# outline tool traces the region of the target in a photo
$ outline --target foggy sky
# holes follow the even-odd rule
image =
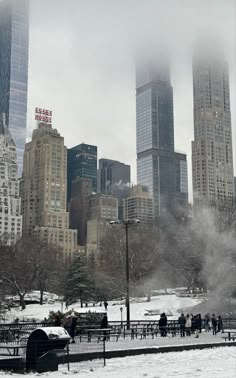
[[[156,47],[160,42],[171,50],[171,74],[174,93],[175,149],[188,154],[189,191],[192,192],[191,171],[191,142],[193,138],[192,66],[191,58],[193,45],[199,36],[214,34],[216,40],[224,46],[225,55],[230,67],[231,106],[234,152],[234,162],[236,161],[235,142],[235,106],[236,22],[236,9],[235,0],[126,0],[30,0],[31,10],[30,31],[28,120],[28,139],[35,125],[34,110],[36,106],[47,108],[53,111],[53,126],[64,136],[66,146],[71,147],[82,142],[98,145],[98,157],[116,159],[131,165],[132,181],[136,183],[136,135],[135,112],[135,52],[142,46],[151,45],[154,53]]]

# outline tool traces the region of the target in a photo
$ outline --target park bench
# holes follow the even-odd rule
[[[236,339],[236,329],[225,329],[223,333],[224,333],[228,334],[224,336],[220,336],[226,341],[232,341],[230,340],[235,341]]]

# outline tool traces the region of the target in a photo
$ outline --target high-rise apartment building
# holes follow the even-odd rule
[[[5,115],[2,114],[0,118],[0,236],[6,244],[13,244],[21,237],[22,231],[21,200],[19,194],[19,184],[17,172],[17,156],[15,143],[11,135],[9,128],[7,129]]]
[[[130,189],[130,193],[129,197],[123,200],[123,220],[132,219],[139,219],[142,224],[152,224],[154,219],[153,205],[153,201],[150,197],[148,192],[148,188],[141,185],[136,185]]]
[[[175,167],[176,189],[176,199],[175,206],[187,208],[188,204],[188,177],[187,162],[187,158],[186,154],[175,152]]]
[[[155,217],[169,211],[173,208],[175,201],[175,168],[174,145],[173,95],[173,91],[170,80],[170,74],[168,64],[160,62],[147,61],[141,62],[137,65],[136,74],[136,135],[137,157],[137,183],[148,187],[149,193],[153,200],[154,212]]]
[[[98,180],[98,193],[103,193],[112,194],[113,189],[114,185],[122,185],[124,184],[129,185],[130,181],[130,165],[127,165],[121,162],[109,159],[107,159],[101,158],[103,159],[99,159]]]
[[[6,113],[6,123],[10,130],[13,138],[16,144],[19,172],[21,175],[22,169],[24,148],[26,137],[27,101],[28,73],[28,51],[29,29],[29,0],[4,0],[0,2],[0,113]]]
[[[87,254],[95,253],[96,257],[99,253],[100,247],[100,242],[102,238],[106,231],[110,221],[118,219],[118,202],[117,198],[111,195],[105,194],[97,194],[90,197],[90,210],[89,219],[87,223]]]
[[[92,180],[87,178],[76,177],[72,182],[71,198],[69,204],[70,224],[70,228],[77,229],[78,235],[78,245],[86,245],[87,239],[87,223],[89,216],[89,208],[90,198],[92,194]]]
[[[93,193],[97,193],[97,146],[90,145],[83,143],[72,148],[68,149],[67,154],[68,158],[67,175],[67,203],[69,203],[71,196],[72,181],[77,177],[88,178],[92,180]]]
[[[193,88],[194,110],[194,140],[192,143],[192,166],[193,188],[193,196],[194,204],[213,205],[219,202],[233,199],[234,195],[233,158],[232,149],[232,140],[231,121],[230,100],[229,81],[228,66],[221,53],[209,51],[203,53],[200,50],[195,53],[193,60]]]
[[[23,222],[23,234],[28,235],[37,236],[44,240],[61,247],[68,258],[72,257],[73,253],[77,251],[77,231],[69,229],[69,214],[66,210],[67,180],[67,150],[64,144],[64,138],[54,129],[49,124],[39,123],[38,128],[33,131],[32,141],[26,144],[25,148],[24,157],[23,173],[21,187]]]

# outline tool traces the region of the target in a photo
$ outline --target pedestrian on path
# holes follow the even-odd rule
[[[213,335],[215,335],[217,334],[217,320],[215,314],[213,314],[212,316],[211,323],[212,321]]]

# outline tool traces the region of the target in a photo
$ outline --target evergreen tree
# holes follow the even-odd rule
[[[80,299],[81,307],[83,307],[83,303],[87,301],[92,299],[92,281],[89,272],[87,259],[83,256],[77,256],[73,261],[70,267],[66,282],[66,286],[64,300],[69,304],[71,304]]]

